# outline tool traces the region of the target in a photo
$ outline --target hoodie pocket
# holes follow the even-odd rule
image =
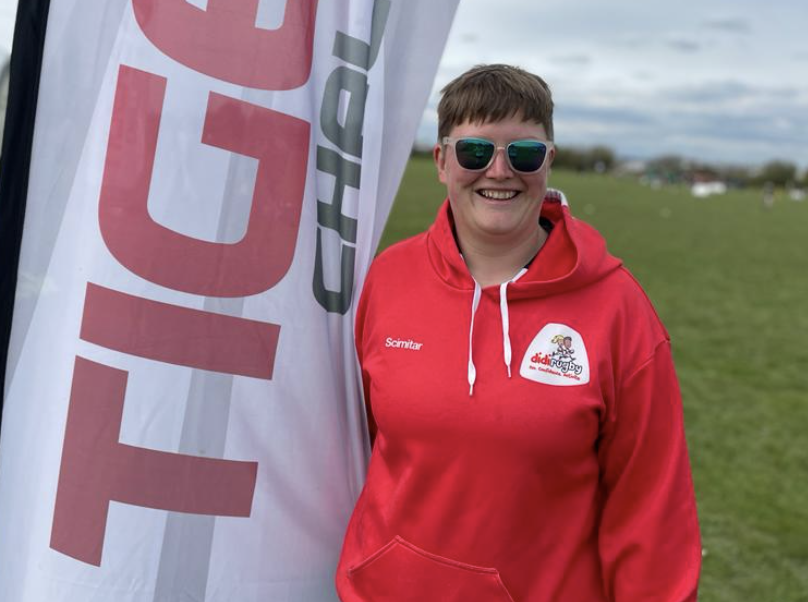
[[[361,599],[370,602],[514,602],[504,585],[497,569],[474,566],[438,556],[425,551],[398,536],[362,562],[348,569],[348,576]]]

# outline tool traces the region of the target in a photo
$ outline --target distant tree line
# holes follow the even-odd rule
[[[604,146],[597,146],[589,148],[581,148],[560,146],[556,148],[556,155],[553,162],[554,167],[570,169],[580,172],[584,172],[593,171],[602,173],[612,171],[617,163],[616,155],[611,148]]]
[[[790,184],[797,184],[803,187],[808,186],[808,170],[799,177],[797,172],[798,170],[796,165],[792,163],[784,161],[772,161],[765,164],[759,175],[753,178],[753,183],[758,184],[767,182],[771,182],[778,186],[786,186]]]
[[[644,162],[644,175],[669,183],[692,183],[696,181],[720,180],[734,187],[761,186],[769,182],[778,187],[788,187],[795,186],[808,189],[808,169],[801,173],[795,163],[781,160],[770,161],[759,167],[716,165],[694,161],[675,155],[664,155]],[[553,167],[581,172],[593,172],[604,173],[618,170],[626,164],[618,159],[614,150],[606,146],[582,147],[571,147],[557,146]],[[431,156],[431,149],[422,148],[412,151],[416,155]]]
[[[788,161],[776,160],[770,161],[759,167],[727,166],[717,166],[700,162],[693,162],[678,156],[669,155],[653,159],[646,163],[646,173],[654,177],[673,182],[690,182],[694,180],[721,180],[736,187],[759,186],[769,183],[779,187],[808,187],[808,170],[800,174],[797,165]]]
[[[808,188],[808,169],[801,173],[795,163],[781,160],[770,161],[759,167],[730,166],[724,165],[720,166],[689,160],[683,157],[674,155],[665,155],[643,162],[645,174],[671,183],[691,183],[695,181],[721,180],[736,187],[759,186],[769,182],[778,187],[789,187],[793,186]],[[604,146],[596,146],[591,148],[557,147],[554,167],[571,169],[580,172],[590,171],[607,172],[620,167],[621,163],[612,149]]]

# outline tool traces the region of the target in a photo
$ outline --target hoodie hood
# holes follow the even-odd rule
[[[541,216],[552,222],[553,227],[545,243],[529,265],[522,269],[511,279],[500,284],[498,294],[503,344],[503,362],[509,379],[512,375],[512,349],[509,330],[509,303],[513,301],[545,297],[571,291],[597,281],[621,267],[622,262],[607,252],[604,240],[596,230],[571,216],[565,196],[560,191],[549,189],[542,204]],[[469,386],[469,396],[473,395],[477,374],[474,358],[474,334],[475,318],[482,295],[482,288],[472,277],[460,253],[454,234],[454,225],[448,198],[441,208],[435,222],[427,234],[427,247],[431,264],[440,278],[453,288],[472,291],[468,343],[467,379]]]
[[[523,273],[508,285],[508,297],[512,299],[545,297],[571,291],[599,280],[621,267],[622,261],[608,253],[604,239],[593,227],[571,216],[565,196],[559,190],[549,189],[543,202],[541,216],[553,223],[553,228],[541,250]],[[430,261],[438,276],[451,287],[463,290],[475,290],[475,283],[460,253],[454,234],[454,223],[448,199],[442,205],[436,220],[427,233],[427,245]]]

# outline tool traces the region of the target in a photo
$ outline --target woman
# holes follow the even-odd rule
[[[374,443],[367,480],[348,528],[337,575],[338,593],[344,602],[498,601],[529,602],[694,602],[701,556],[694,498],[682,423],[681,403],[667,334],[645,295],[619,260],[608,254],[601,235],[569,214],[563,195],[546,187],[554,153],[551,94],[543,79],[512,66],[492,65],[473,68],[446,86],[439,108],[439,142],[433,151],[440,179],[449,195],[431,229],[382,253],[371,267],[357,311],[356,340]]]

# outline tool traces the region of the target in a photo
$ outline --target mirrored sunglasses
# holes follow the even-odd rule
[[[444,137],[442,143],[448,146],[453,146],[458,163],[463,168],[470,171],[481,171],[487,169],[493,162],[496,152],[500,149],[504,149],[509,163],[513,170],[523,173],[531,173],[540,170],[547,158],[549,143],[530,139],[513,141],[506,146],[498,146],[492,141],[486,139],[473,137],[454,138]]]

